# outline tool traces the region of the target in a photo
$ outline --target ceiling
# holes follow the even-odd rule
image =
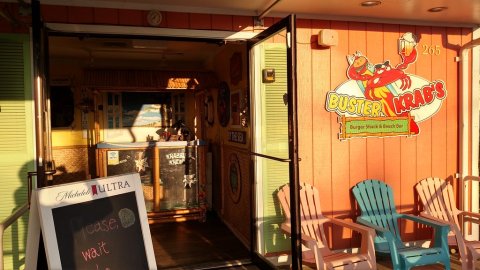
[[[475,27],[480,24],[480,0],[382,0],[379,5],[364,8],[361,4],[363,0],[183,0],[69,0],[68,6],[113,7],[129,9],[151,10],[155,9],[162,11],[219,14],[228,14],[252,16],[283,17],[293,12],[300,18],[333,19],[355,21],[373,21],[409,24]],[[70,61],[74,59],[81,65],[87,67],[108,67],[112,66],[157,69],[183,69],[187,67],[191,69],[204,68],[214,55],[222,49],[222,45],[213,43],[159,40],[144,40],[66,37],[50,37],[50,55],[54,61]],[[42,0],[43,4],[65,5],[64,0]],[[437,7],[446,7],[442,12],[429,12],[428,10]]]
[[[68,5],[82,6],[111,7],[148,10],[155,9],[162,11],[172,11],[198,13],[231,14],[254,16],[259,15],[274,3],[276,3],[266,15],[282,17],[293,12],[300,18],[320,18],[349,20],[402,22],[410,24],[453,25],[463,25],[467,26],[480,25],[480,0],[380,0],[380,5],[369,7],[364,7],[360,4],[366,0],[233,0],[69,0]],[[65,0],[42,0],[42,3],[65,5]],[[428,10],[437,7],[447,7],[443,12],[429,12]]]
[[[222,43],[215,43],[184,41],[132,39],[118,38],[76,37],[54,36],[49,38],[49,44],[50,58],[53,64],[61,62],[73,62],[83,67],[92,68],[109,68],[113,67],[122,68],[149,69],[166,69],[170,70],[201,69],[206,67],[217,53],[222,49]]]

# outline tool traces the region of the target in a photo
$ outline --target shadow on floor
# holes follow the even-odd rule
[[[215,214],[209,214],[207,218],[206,222],[194,221],[163,223],[150,225],[150,228],[156,261],[158,269],[225,269],[233,267],[236,269],[255,269],[253,268],[248,268],[251,264],[249,251],[222,222]]]

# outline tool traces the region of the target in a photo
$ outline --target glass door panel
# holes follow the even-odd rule
[[[252,118],[252,153],[254,165],[255,197],[255,244],[254,249],[259,258],[275,267],[289,268],[292,261],[292,241],[290,236],[281,231],[280,226],[285,219],[285,215],[281,211],[281,207],[277,198],[277,191],[281,186],[296,183],[295,170],[297,162],[292,162],[296,159],[296,135],[295,90],[295,79],[292,73],[293,69],[292,44],[293,37],[290,24],[295,20],[290,16],[260,34],[258,40],[250,47],[250,62]]]

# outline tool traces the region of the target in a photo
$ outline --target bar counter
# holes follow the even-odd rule
[[[200,139],[191,141],[171,141],[161,142],[157,141],[125,143],[98,143],[96,149],[97,174],[101,177],[134,172],[139,172],[142,183],[146,207],[150,223],[196,219],[205,220],[206,178],[206,143]]]

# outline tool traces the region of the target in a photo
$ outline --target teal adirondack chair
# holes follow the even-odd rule
[[[357,222],[375,229],[377,235],[374,241],[376,255],[390,255],[394,270],[398,270],[409,269],[415,266],[427,265],[440,263],[444,265],[446,269],[450,269],[450,262],[447,239],[447,235],[449,231],[449,226],[444,224],[416,216],[397,213],[394,203],[392,188],[383,182],[376,180],[364,180],[353,187],[352,191],[361,210],[361,215],[357,218]],[[398,218],[407,219],[432,227],[434,231],[431,248],[426,248],[415,246],[407,246],[403,243],[398,226]]]

